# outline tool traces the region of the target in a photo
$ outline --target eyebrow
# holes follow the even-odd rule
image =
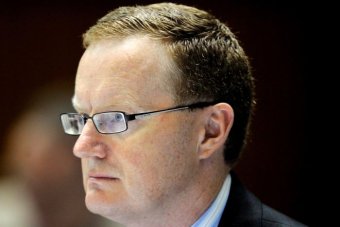
[[[71,99],[72,104],[75,109],[77,107],[77,103],[75,95],[73,95]]]
[[[82,107],[81,109],[81,105],[80,105],[78,100],[75,95],[74,95],[71,100],[73,108],[78,112],[82,112],[82,113],[86,112]]]
[[[109,105],[103,108],[102,107],[103,111],[122,111],[122,107],[124,109],[131,110],[126,112],[132,112],[143,112],[145,108],[143,108],[139,105],[135,104],[131,105],[132,104],[128,102],[124,102],[120,104],[120,108],[114,108],[115,105]],[[73,108],[79,113],[86,113],[90,114],[91,110],[92,110],[92,106],[89,108],[84,108],[80,103],[76,96],[74,95],[71,100],[72,102]],[[134,106],[134,108],[131,107]],[[133,110],[134,109],[136,110]]]

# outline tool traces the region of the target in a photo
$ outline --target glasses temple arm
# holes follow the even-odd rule
[[[126,120],[129,121],[140,119],[147,116],[156,114],[161,113],[175,111],[183,110],[187,109],[191,109],[202,108],[209,106],[214,105],[219,102],[214,101],[216,102],[203,102],[195,103],[190,105],[184,106],[179,106],[171,108],[160,110],[147,112],[132,114],[125,114]]]
[[[176,111],[180,110],[189,109],[189,107],[187,106],[179,106],[181,107],[177,107],[161,110],[153,111],[140,113],[132,114],[125,115],[126,119],[129,121],[135,120],[137,119],[141,119],[141,118],[156,114],[160,113]]]

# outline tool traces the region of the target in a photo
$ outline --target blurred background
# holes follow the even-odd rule
[[[0,74],[1,78],[0,89],[1,116],[0,127],[0,226],[5,217],[1,215],[1,204],[5,204],[1,195],[1,182],[11,182],[9,185],[22,185],[16,180],[8,181],[9,177],[15,175],[15,179],[24,178],[25,187],[30,187],[39,180],[54,178],[55,182],[46,181],[44,191],[46,197],[40,200],[34,196],[34,189],[27,202],[30,211],[44,207],[45,217],[50,216],[61,207],[70,216],[79,216],[89,224],[56,225],[55,219],[43,220],[35,213],[42,226],[101,226],[97,223],[107,224],[87,212],[84,206],[79,164],[72,154],[73,139],[63,135],[59,120],[59,113],[71,108],[70,102],[78,62],[82,53],[81,35],[91,25],[110,10],[121,5],[128,5],[153,3],[158,1],[107,0],[85,1],[77,4],[70,1],[31,1],[27,3],[13,1],[2,4],[0,8]],[[308,5],[302,8],[292,1],[248,0],[205,1],[201,0],[183,0],[174,2],[192,5],[209,11],[228,24],[239,39],[249,57],[254,70],[257,88],[257,109],[253,123],[251,139],[246,152],[236,169],[244,184],[267,204],[300,221],[310,225],[316,224],[316,217],[311,215],[310,196],[310,178],[307,150],[308,140],[306,123],[308,116],[306,109],[307,78],[309,74],[307,69],[309,54],[306,38],[307,28],[306,23],[309,18]],[[70,195],[69,203],[61,203],[55,191]],[[54,137],[53,142],[38,151],[41,143],[50,141]],[[10,209],[18,209],[23,206],[24,202],[15,205]],[[49,202],[57,206],[48,210]]]

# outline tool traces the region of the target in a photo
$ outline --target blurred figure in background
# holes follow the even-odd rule
[[[81,180],[81,171],[80,164],[72,154],[72,148],[76,138],[65,136],[59,122],[59,116],[60,110],[73,110],[69,103],[72,95],[71,90],[64,86],[57,86],[44,89],[36,94],[28,101],[26,106],[11,127],[5,141],[3,163],[4,177],[0,178],[0,227],[72,227],[115,226],[98,216],[92,214],[86,210],[83,199],[84,195]]]

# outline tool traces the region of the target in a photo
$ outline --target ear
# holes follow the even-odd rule
[[[219,103],[215,105],[208,108],[207,109],[204,114],[205,115],[204,128],[201,132],[200,138],[199,142],[200,142],[198,151],[200,160],[209,158],[215,153],[220,150],[223,149],[225,141],[226,141],[234,121],[234,112],[232,108],[229,104],[225,103]]]

